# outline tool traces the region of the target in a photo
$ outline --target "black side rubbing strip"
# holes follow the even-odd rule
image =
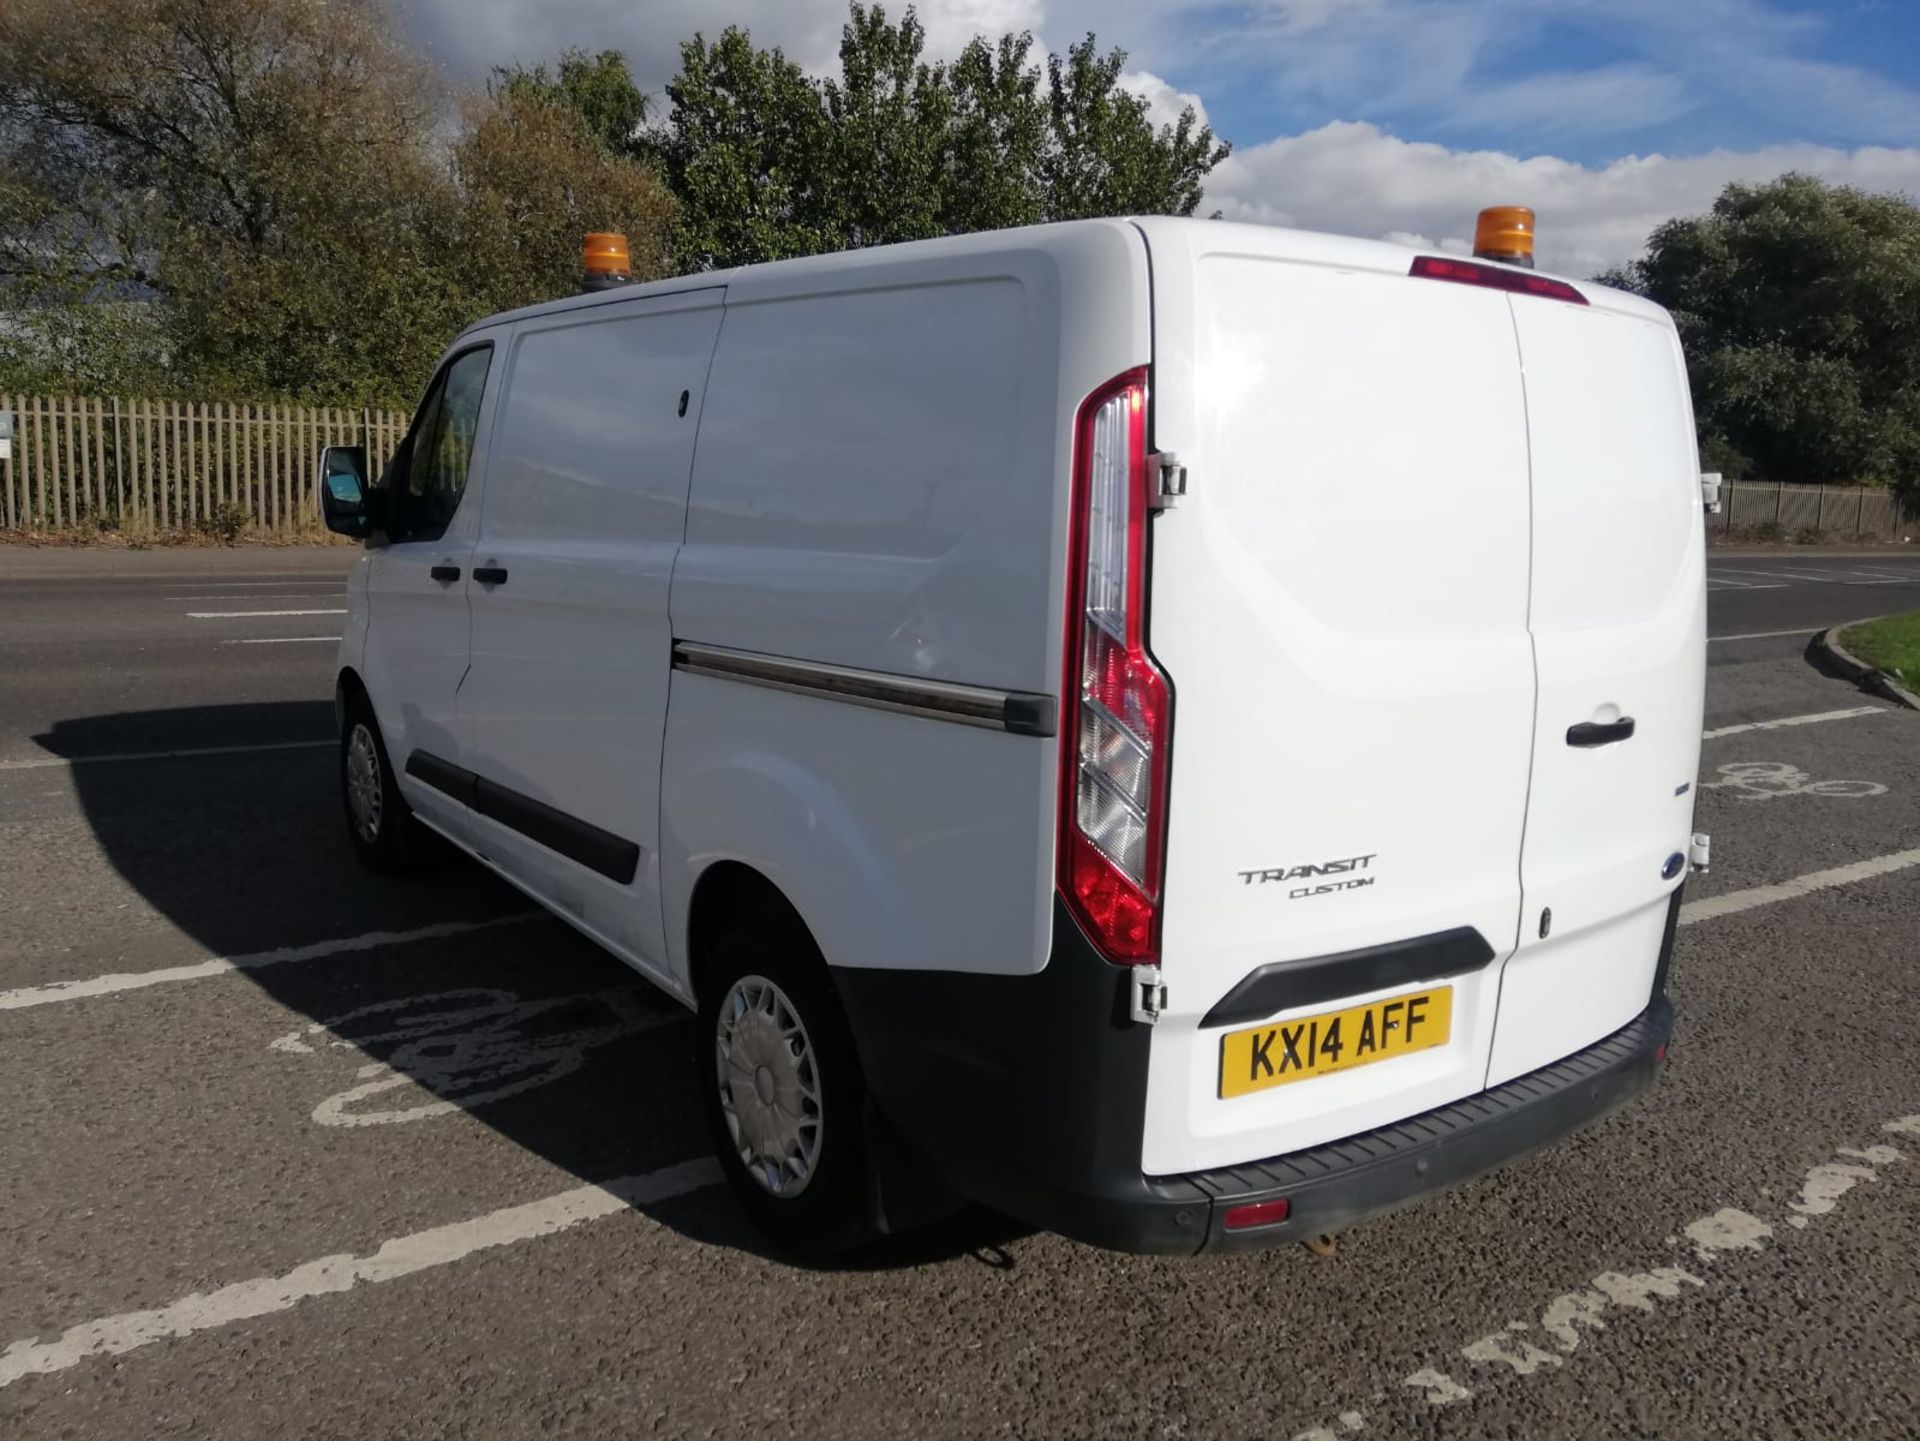
[[[408,757],[404,768],[407,774],[440,791],[469,807],[473,805],[477,777],[473,772],[457,766],[421,750],[414,750]]]
[[[500,822],[552,850],[622,885],[633,882],[641,849],[634,843],[484,778],[477,779],[473,808],[480,814]]]
[[[630,884],[636,875],[641,847],[634,843],[422,751],[414,750],[406,762],[407,773],[475,810],[621,885]]]
[[[1327,956],[1267,964],[1250,973],[1209,1011],[1201,1023],[1204,1027],[1259,1020],[1280,1011],[1420,981],[1449,978],[1483,968],[1494,956],[1494,949],[1473,927],[1460,928]]]

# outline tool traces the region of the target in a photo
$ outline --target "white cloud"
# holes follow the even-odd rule
[[[1469,151],[1401,140],[1368,123],[1339,122],[1238,150],[1212,174],[1203,206],[1235,219],[1469,249],[1474,217],[1483,206],[1506,203],[1529,204],[1537,211],[1539,257],[1543,267],[1584,276],[1640,255],[1651,229],[1671,217],[1704,212],[1728,181],[1764,181],[1792,169],[1870,190],[1920,194],[1920,148],[1865,147],[1853,150],[1813,145],[1786,145],[1685,157],[1635,156],[1589,167],[1550,156],[1520,157],[1492,150]]]
[[[1208,121],[1205,105],[1198,94],[1180,91],[1158,76],[1148,71],[1127,71],[1120,76],[1118,85],[1146,101],[1149,121],[1156,126],[1176,124],[1184,108],[1192,107],[1199,123],[1205,125]]]

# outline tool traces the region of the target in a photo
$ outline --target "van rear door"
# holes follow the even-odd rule
[[[1536,681],[1527,622],[1530,553],[1526,417],[1512,315],[1504,293],[1409,277],[1407,252],[1394,247],[1255,227],[1144,221],[1154,275],[1153,443],[1188,466],[1188,495],[1152,524],[1149,644],[1174,693],[1162,946],[1167,1007],[1152,1032],[1143,1166],[1170,1175],[1286,1153],[1364,1131],[1481,1090],[1492,1044],[1499,964],[1514,948]],[[1429,992],[1445,997],[1446,1043],[1381,1059],[1359,1048],[1365,1020],[1344,1021],[1338,1068],[1301,1074],[1285,1063],[1284,1041],[1229,1042],[1249,1027],[1282,1028],[1370,1001]],[[1284,972],[1293,1002],[1220,1004],[1264,967]],[[1406,1024],[1399,1010],[1374,1016],[1374,1026]]]
[[[1516,295],[1511,304],[1524,372],[1531,455],[1533,564],[1529,622],[1538,669],[1539,700],[1522,867],[1524,906],[1517,953],[1506,963],[1488,1085],[1497,1084],[1578,1050],[1627,1023],[1648,1004],[1670,896],[1685,866],[1700,750],[1705,660],[1705,576],[1697,455],[1684,366],[1670,321],[1651,305],[1590,287],[1591,306]]]

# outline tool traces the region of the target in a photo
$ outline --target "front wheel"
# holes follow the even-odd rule
[[[734,1193],[756,1224],[781,1246],[797,1254],[824,1255],[855,1245],[872,1234],[867,1201],[865,1088],[851,1036],[817,949],[797,921],[759,917],[736,922],[717,940],[700,1011],[699,1079],[715,1148]]]
[[[364,695],[355,693],[346,703],[339,753],[343,805],[350,839],[360,860],[376,873],[393,874],[412,868],[420,855],[420,828],[396,784],[392,767],[372,707]]]

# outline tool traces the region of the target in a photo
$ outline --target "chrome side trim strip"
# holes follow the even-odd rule
[[[676,670],[928,718],[995,729],[1018,735],[1049,737],[1057,732],[1057,708],[1054,696],[935,681],[676,640],[671,661]]]

